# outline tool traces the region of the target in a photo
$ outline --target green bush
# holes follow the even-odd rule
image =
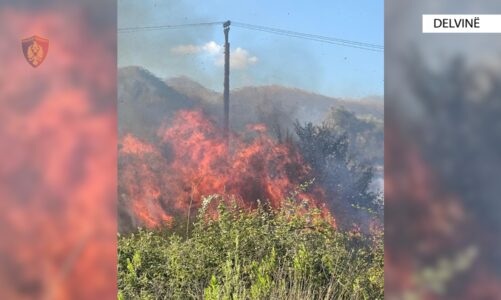
[[[188,237],[182,237],[167,230],[148,231],[141,229],[136,232],[118,238],[118,277],[119,299],[299,299],[383,299],[383,254],[382,235],[364,236],[359,233],[338,231],[322,218],[317,209],[306,209],[306,203],[298,202],[292,196],[281,209],[273,210],[261,204],[254,210],[244,210],[219,196],[206,198]],[[217,218],[206,212],[210,201],[217,201]]]

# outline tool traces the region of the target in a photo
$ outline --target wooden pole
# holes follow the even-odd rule
[[[228,37],[231,23],[230,21],[226,21],[223,25],[225,37],[224,56],[225,54],[224,69],[224,136],[228,146],[229,144],[229,90],[230,56],[230,45],[228,41]]]

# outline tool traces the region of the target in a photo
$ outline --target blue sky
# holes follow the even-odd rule
[[[380,52],[374,52],[282,36],[240,28],[232,27],[230,31],[230,39],[232,54],[231,87],[236,88],[249,85],[260,85],[279,84],[337,97],[358,98],[375,95],[382,96],[384,89],[384,55]],[[118,0],[118,27],[124,27],[180,24],[229,20],[246,23],[382,45],[384,41],[384,0],[318,1],[226,1],[220,0],[206,1]],[[177,76],[187,76],[214,90],[221,91],[223,79],[223,68],[220,60],[224,36],[220,25],[178,29],[129,33],[119,33],[118,48],[118,66],[139,65],[145,67],[161,78]]]

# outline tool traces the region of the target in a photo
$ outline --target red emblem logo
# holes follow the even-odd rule
[[[49,40],[35,35],[33,36],[22,40],[22,47],[23,53],[27,61],[30,65],[34,67],[38,67],[42,63],[46,57],[48,52]]]

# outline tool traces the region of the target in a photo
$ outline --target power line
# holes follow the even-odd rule
[[[384,52],[384,46],[380,45],[362,42],[319,35],[305,33],[288,30],[245,23],[236,22],[232,22],[231,25],[244,29],[257,31],[280,35],[284,36],[325,43],[371,51],[380,52]],[[161,30],[178,29],[192,27],[221,25],[225,22],[220,21],[218,22],[209,22],[195,23],[172,25],[149,26],[139,27],[132,27],[118,28],[118,33],[131,33],[143,31],[150,31]]]
[[[350,47],[380,52],[384,50],[384,47],[380,45],[360,42],[349,40],[336,38],[325,36],[310,34],[275,28],[262,26],[243,23],[237,22],[232,22],[232,25],[238,27],[246,29],[265,32],[275,34],[292,37],[321,42]]]
[[[169,25],[152,26],[134,27],[130,27],[118,28],[118,33],[127,33],[143,31],[165,30],[172,29],[177,29],[189,27],[207,26],[212,25],[220,25],[224,23],[222,22],[204,22],[200,23],[193,23],[187,24]]]

